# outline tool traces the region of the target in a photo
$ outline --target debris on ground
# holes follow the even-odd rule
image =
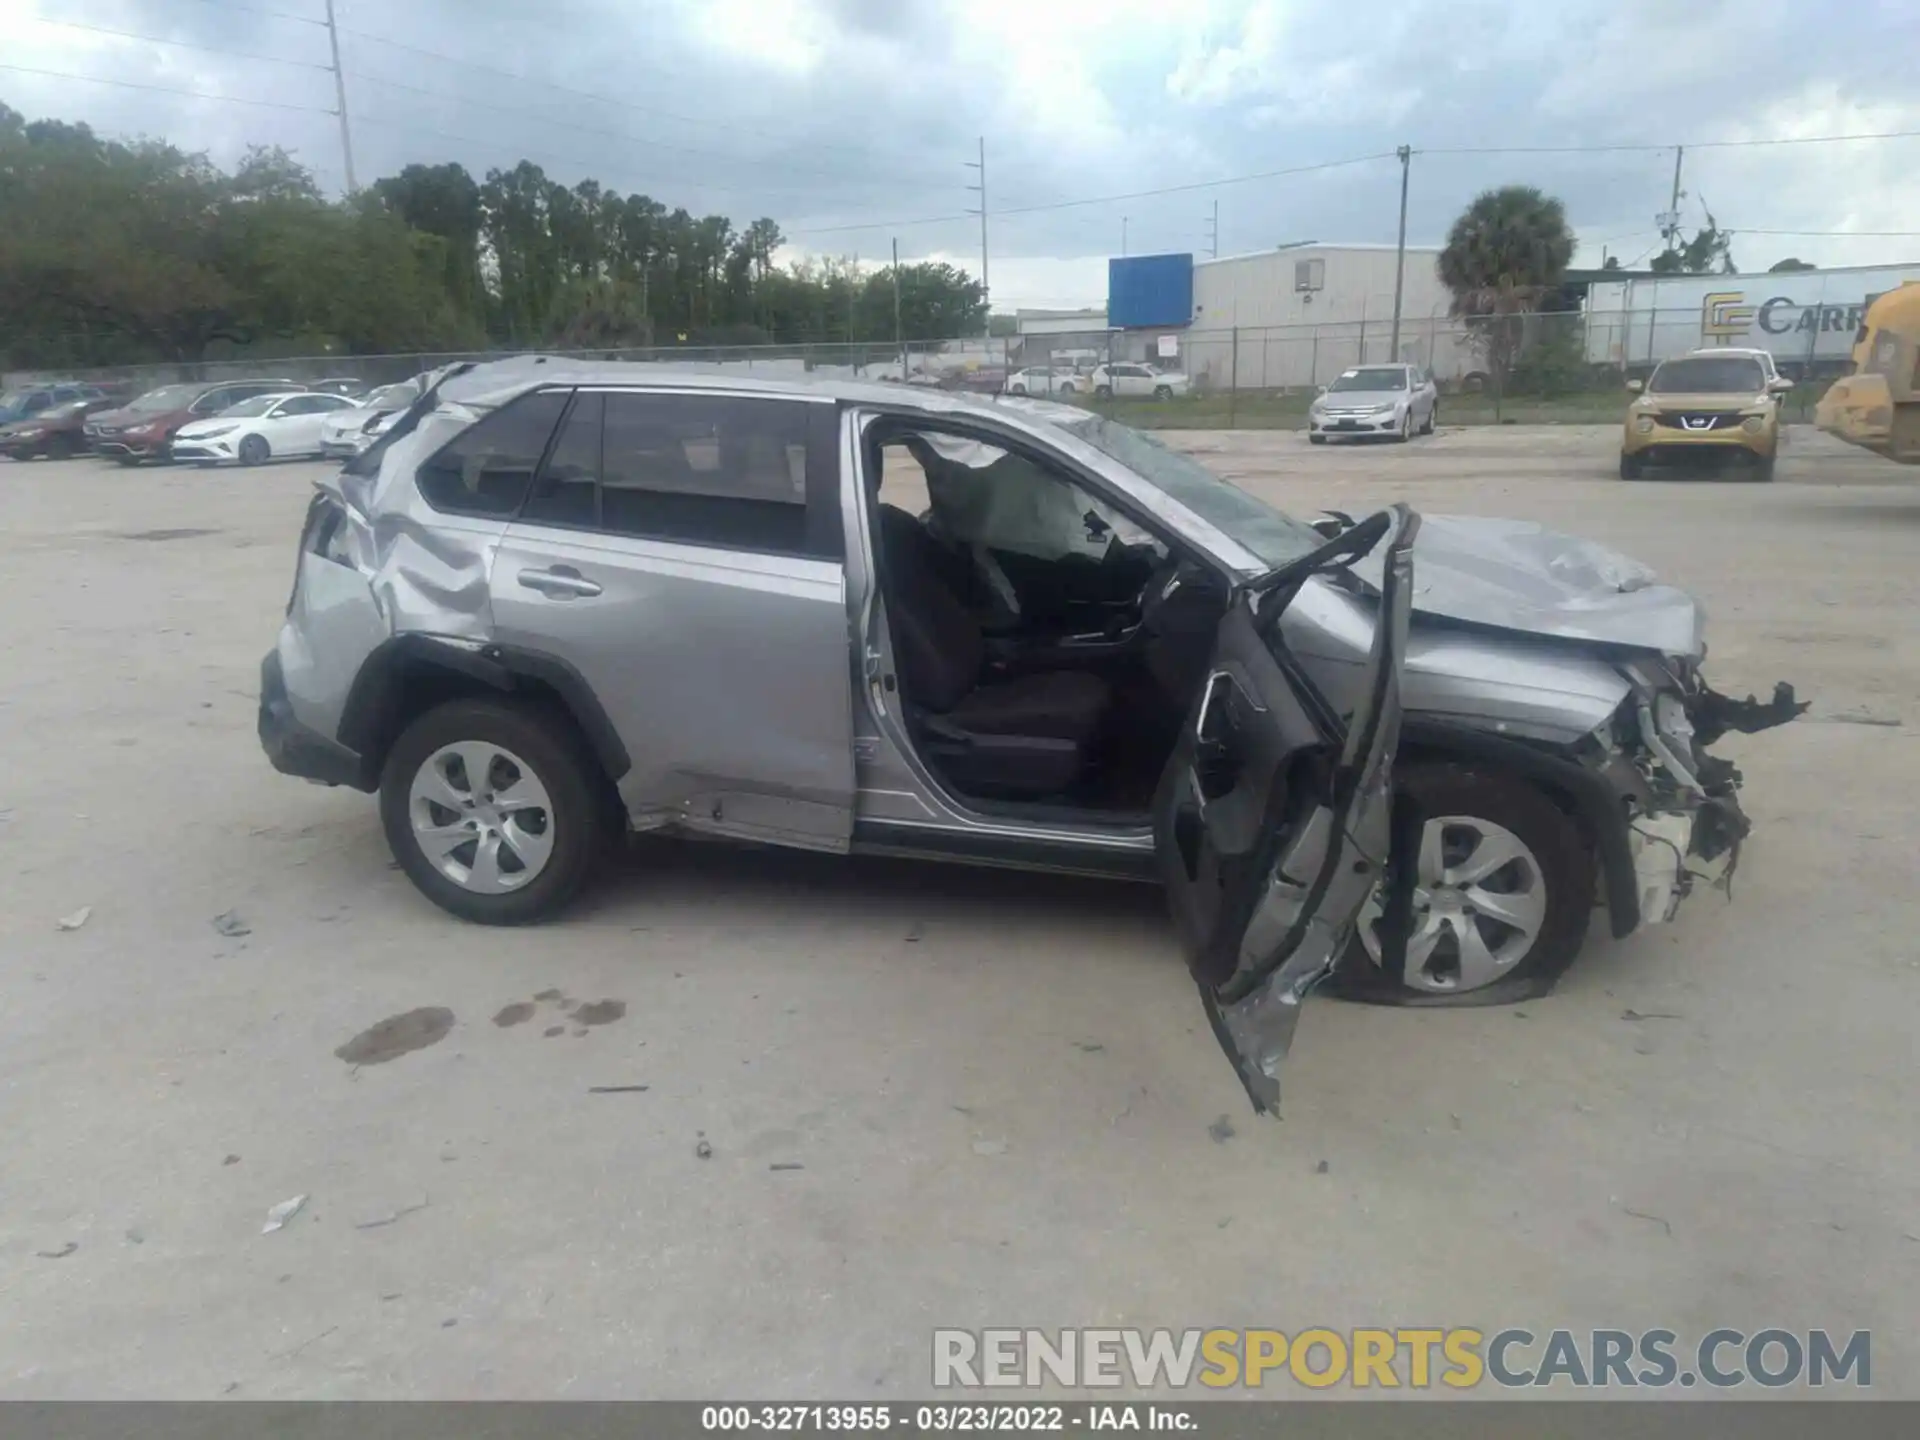
[[[57,922],[57,930],[62,931],[75,931],[85,925],[91,914],[91,905],[81,907],[67,915],[59,918]]]
[[[1102,1043],[1086,1042],[1075,1042],[1077,1049],[1084,1053],[1090,1054],[1103,1052],[1105,1047]]]
[[[239,1163],[241,1158],[237,1153],[229,1153],[224,1157],[222,1162],[223,1166],[230,1166]]]
[[[770,1164],[769,1170],[777,1172],[782,1171],[799,1171],[805,1169],[801,1163],[793,1162],[781,1162]]]
[[[1314,1173],[1323,1175],[1330,1173],[1330,1165],[1327,1160],[1321,1159],[1316,1164]]]
[[[449,1317],[441,1321],[441,1328],[454,1328],[458,1323],[457,1317]]]
[[[713,1152],[711,1144],[705,1138],[699,1138],[696,1143],[694,1150],[696,1158],[704,1160],[712,1157]]]
[[[67,1241],[61,1248],[55,1251],[43,1250],[36,1252],[40,1258],[55,1260],[65,1258],[76,1252],[79,1247],[76,1241]]]
[[[563,1025],[553,1025],[545,1028],[543,1032],[543,1038],[554,1038],[563,1034],[566,1027]]]
[[[1668,1236],[1673,1235],[1673,1228],[1670,1222],[1664,1218],[1657,1215],[1623,1206],[1621,1211],[1629,1216],[1660,1225]]]
[[[626,1012],[626,1002],[616,999],[604,999],[593,1003],[581,1005],[573,1011],[573,1018],[580,1026],[593,1026],[611,1023],[623,1018]]]
[[[220,934],[229,938],[240,938],[251,934],[251,927],[242,917],[237,909],[231,909],[213,917],[211,922],[214,929]]]
[[[642,1084],[591,1086],[587,1088],[589,1094],[610,1094],[643,1093],[649,1090],[649,1086]]]
[[[1237,1133],[1228,1115],[1222,1114],[1208,1126],[1208,1134],[1217,1143],[1224,1143]]]
[[[419,1201],[404,1205],[385,1213],[353,1224],[355,1229],[366,1230],[390,1226],[406,1216],[429,1207],[430,1198],[423,1193]]]
[[[904,937],[905,943],[917,943],[923,938],[925,931],[924,923],[916,921],[910,927]]]
[[[453,1011],[443,1007],[423,1007],[384,1019],[357,1035],[335,1050],[336,1057],[354,1066],[380,1064],[436,1043],[449,1033],[454,1023]]]
[[[535,1006],[532,1002],[521,1001],[506,1005],[493,1016],[493,1025],[504,1028],[520,1024],[532,1018],[535,1012]]]
[[[534,1001],[553,1003],[564,1002],[565,998],[564,993],[556,988],[547,988],[535,993],[533,997]]]
[[[995,1156],[1004,1153],[1008,1148],[1006,1142],[1002,1140],[977,1140],[972,1143],[972,1150],[977,1155],[985,1157]]]
[[[305,1205],[309,1196],[302,1194],[276,1204],[268,1211],[267,1218],[262,1230],[263,1235],[273,1233],[283,1228]]]
[[[1658,1020],[1681,1020],[1686,1018],[1678,1013],[1668,1012],[1640,1012],[1632,1008],[1622,1010],[1620,1018],[1624,1021],[1631,1022]]]
[[[144,1233],[137,1228],[129,1228],[124,1232],[125,1238],[130,1244],[139,1245],[144,1243]]]

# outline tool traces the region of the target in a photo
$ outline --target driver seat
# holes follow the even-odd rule
[[[893,649],[909,720],[922,755],[962,792],[1034,799],[1067,790],[1084,772],[1113,695],[1107,681],[1089,672],[1058,670],[1012,675],[995,672],[987,663],[987,649],[979,625],[942,574],[948,559],[917,519],[895,506],[880,505],[881,579]]]

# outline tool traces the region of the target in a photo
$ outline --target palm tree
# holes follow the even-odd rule
[[[1495,419],[1499,418],[1505,379],[1524,337],[1524,316],[1561,282],[1576,244],[1561,203],[1534,187],[1514,185],[1482,192],[1455,221],[1439,259],[1439,275],[1452,294],[1451,314],[1467,322],[1475,344],[1486,358],[1495,389]]]

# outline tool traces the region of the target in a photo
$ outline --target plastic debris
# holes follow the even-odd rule
[[[706,1139],[702,1138],[697,1141],[694,1152],[697,1158],[704,1160],[711,1158],[713,1151],[711,1145]]]
[[[270,1234],[282,1229],[304,1206],[309,1196],[302,1194],[276,1204],[269,1211],[261,1234]]]
[[[239,938],[251,934],[251,928],[236,909],[231,909],[213,917],[211,923],[217,932],[230,938]]]
[[[1007,1143],[1003,1140],[977,1140],[972,1143],[972,1152],[979,1156],[988,1157],[1004,1154],[1007,1149]]]
[[[83,906],[71,913],[58,919],[56,928],[60,931],[74,931],[86,924],[91,914],[91,905]]]
[[[67,1241],[56,1251],[43,1250],[36,1252],[40,1258],[55,1260],[65,1258],[76,1252],[79,1247],[77,1242]]]

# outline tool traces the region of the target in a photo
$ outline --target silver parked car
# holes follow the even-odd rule
[[[417,377],[411,380],[385,386],[356,401],[352,408],[338,411],[328,416],[319,434],[319,447],[322,455],[345,459],[369,448],[379,436],[422,393],[423,381]]]
[[[1314,444],[1323,444],[1331,435],[1356,438],[1388,436],[1404,443],[1416,434],[1433,434],[1438,422],[1438,391],[1430,374],[1417,365],[1392,364],[1362,366],[1346,370],[1313,401],[1309,411],[1308,439]]]
[[[1576,954],[1598,897],[1616,936],[1668,919],[1691,888],[1730,869],[1746,831],[1735,768],[1706,749],[1726,729],[1758,730],[1799,713],[1786,686],[1768,703],[1727,700],[1704,684],[1700,607],[1620,555],[1528,524],[1388,512],[1294,520],[1143,434],[1069,406],[854,383],[798,384],[528,358],[444,371],[376,446],[321,483],[309,509],[284,629],[263,665],[259,736],[281,771],[377,793],[392,852],[422,893],[459,917],[505,925],[550,917],[577,891],[608,828],[683,830],[791,845],[1155,878],[1163,883],[1212,1023],[1257,1108],[1269,1108],[1300,999],[1331,970],[1345,994],[1404,1003],[1512,998],[1547,988]]]

